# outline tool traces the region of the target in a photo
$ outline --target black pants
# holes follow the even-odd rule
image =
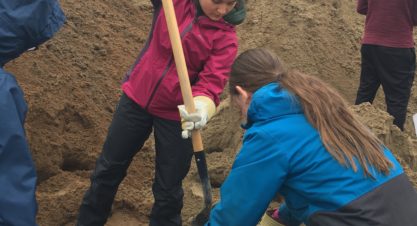
[[[191,141],[182,139],[181,136],[181,125],[179,121],[175,121],[163,119],[151,115],[130,99],[124,94],[121,98],[110,126],[103,150],[96,163],[96,167],[91,177],[91,185],[84,197],[80,209],[77,225],[82,226],[100,226],[105,224],[109,215],[113,201],[119,185],[126,175],[126,172],[134,156],[141,148],[150,135],[153,126],[154,130],[156,153],[156,162],[154,183],[152,188],[155,201],[152,209],[150,223],[151,226],[177,226],[182,224],[181,217],[181,210],[183,206],[183,195],[182,182],[189,170],[193,153]]]
[[[416,66],[416,56],[414,48],[395,48],[363,44],[361,50],[362,61],[361,66],[361,74],[360,83],[355,104],[360,104],[364,102],[368,102],[372,103],[380,85],[382,85],[384,91],[387,108],[387,112],[394,117],[394,123],[403,131],[405,121],[408,103],[415,74]]]

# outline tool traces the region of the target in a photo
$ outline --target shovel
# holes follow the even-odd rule
[[[163,7],[166,19],[170,39],[180,84],[184,104],[187,112],[191,113],[195,112],[195,108],[186,64],[176,17],[172,0],[162,0]],[[207,165],[204,152],[201,134],[199,130],[194,130],[192,133],[192,141],[195,159],[203,191],[204,203],[204,207],[193,220],[192,225],[203,225],[207,221],[212,205],[212,199],[211,186],[208,175]]]

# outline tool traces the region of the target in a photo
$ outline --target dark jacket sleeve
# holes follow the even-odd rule
[[[17,57],[31,47],[35,47],[43,43],[52,37],[61,27],[65,21],[65,17],[61,8],[57,0],[34,0],[30,1],[24,0],[0,0],[0,66]]]
[[[14,225],[31,226],[36,225],[36,216],[37,206],[35,196],[36,178],[36,174],[30,151],[27,143],[23,126],[27,109],[26,103],[23,98],[23,93],[12,75],[6,73],[0,68],[0,225]]]
[[[366,15],[368,10],[368,0],[358,0],[357,5],[357,11],[359,14]]]

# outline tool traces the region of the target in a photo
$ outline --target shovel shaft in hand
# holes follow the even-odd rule
[[[169,35],[172,47],[177,71],[178,75],[184,104],[187,112],[191,113],[195,112],[195,108],[187,68],[181,41],[174,8],[172,0],[162,0],[163,6],[164,11],[167,23]],[[199,152],[203,151],[203,145],[200,131],[195,129],[192,133],[192,138],[193,148],[194,152]]]
[[[172,47],[178,75],[183,99],[186,110],[190,113],[195,112],[195,108],[186,63],[182,46],[177,22],[174,7],[172,0],[162,0],[163,7],[167,23],[169,35]],[[198,214],[193,223],[205,223],[210,212],[212,202],[211,187],[208,175],[206,160],[200,131],[198,130],[193,130],[192,135],[192,139],[194,154],[199,176],[202,185],[204,200],[204,209]]]

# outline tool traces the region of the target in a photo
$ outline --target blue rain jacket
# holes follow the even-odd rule
[[[321,141],[318,131],[312,127],[303,113],[301,105],[296,97],[275,83],[271,83],[261,88],[255,92],[248,110],[248,121],[242,147],[236,158],[229,175],[221,187],[221,199],[212,210],[207,226],[255,226],[258,222],[271,201],[279,194],[283,195],[286,203],[280,208],[280,218],[290,226],[297,226],[303,223],[309,226],[335,225],[339,226],[364,225],[386,226],[390,225],[415,226],[417,221],[417,194],[395,158],[388,149],[383,150],[386,156],[394,165],[388,176],[377,172],[373,167],[369,168],[376,180],[364,176],[363,170],[358,163],[358,169],[357,173],[351,168],[340,165],[327,151]]]
[[[52,37],[55,32],[64,24],[65,17],[57,1],[53,0],[0,0],[0,225],[27,226],[31,226],[36,225],[36,216],[37,206],[35,197],[36,181],[36,172],[27,141],[25,135],[24,124],[27,107],[23,93],[14,76],[4,70],[3,67],[9,61],[17,57],[31,47],[36,47]]]

